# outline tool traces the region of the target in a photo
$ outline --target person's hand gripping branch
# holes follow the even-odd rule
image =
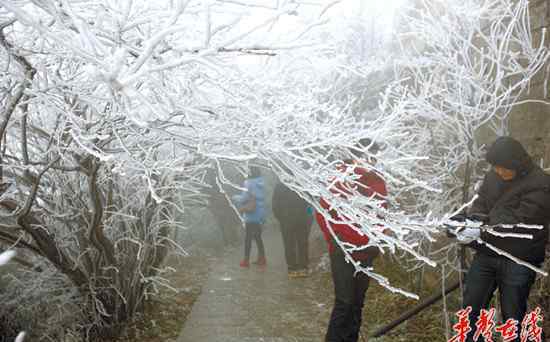
[[[464,213],[460,213],[450,218],[451,222],[446,225],[447,230],[446,232],[448,237],[457,239],[458,243],[465,244],[469,244],[477,240],[480,236],[482,226],[486,225],[488,219],[487,215],[483,214],[473,214],[467,215]]]

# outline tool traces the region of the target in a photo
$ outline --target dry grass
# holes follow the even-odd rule
[[[418,286],[415,273],[410,273],[388,258],[384,257],[377,260],[375,266],[377,271],[387,276],[393,285],[417,293],[420,297],[419,301],[407,298],[401,295],[392,293],[379,285],[373,282],[367,293],[367,301],[364,311],[365,321],[363,327],[364,332],[368,331],[368,335],[399,317],[400,315],[418,305],[425,298],[442,290],[438,279],[439,275],[433,271],[427,270],[417,292],[413,289]],[[445,341],[445,324],[443,306],[443,302],[439,301],[432,305],[398,326],[376,341],[416,341],[420,342]],[[447,296],[447,306],[452,315],[459,307],[458,290]]]
[[[176,271],[169,278],[173,287],[178,288],[179,291],[176,293],[168,289],[161,289],[161,293],[147,303],[144,313],[135,318],[117,342],[154,342],[175,341],[179,335],[190,312],[195,301],[201,293],[201,289],[207,278],[209,270],[209,256],[199,254],[183,258],[169,260],[167,264],[176,269]]]

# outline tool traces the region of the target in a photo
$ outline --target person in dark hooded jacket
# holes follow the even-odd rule
[[[503,321],[512,319],[518,322],[518,337],[515,341],[520,341],[521,324],[526,312],[529,293],[536,276],[534,271],[509,259],[485,244],[489,244],[526,262],[538,266],[545,260],[545,246],[548,240],[548,224],[550,220],[550,176],[544,173],[542,169],[535,165],[529,155],[518,141],[510,137],[499,137],[488,150],[486,158],[492,168],[486,175],[470,211],[470,217],[483,218],[484,223],[493,226],[498,226],[493,230],[503,233],[532,234],[532,239],[505,237],[499,237],[482,230],[480,234],[481,244],[474,242],[470,244],[477,252],[466,276],[464,294],[464,308],[471,307],[469,321],[472,329],[466,341],[472,341],[476,330],[476,324],[481,309],[487,309],[494,292],[498,287]],[[520,223],[545,227],[542,229],[530,229],[521,227]],[[477,341],[484,341],[482,337]]]

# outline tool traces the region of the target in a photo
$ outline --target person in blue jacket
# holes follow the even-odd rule
[[[262,266],[266,265],[265,249],[261,235],[262,233],[262,226],[265,220],[266,213],[265,206],[265,186],[263,177],[260,168],[250,165],[248,177],[244,183],[246,191],[234,197],[239,212],[243,214],[245,225],[245,230],[244,259],[240,262],[240,266],[245,268],[249,267],[250,254],[253,240],[255,241],[258,249],[258,258],[255,264]]]

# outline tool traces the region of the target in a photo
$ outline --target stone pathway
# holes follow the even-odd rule
[[[312,278],[300,279],[288,279],[284,260],[282,243],[280,233],[271,227],[264,234],[268,264],[264,269],[251,264],[250,270],[239,268],[239,262],[242,257],[242,248],[234,249],[225,254],[213,268],[202,292],[195,303],[177,342],[254,342],[258,341],[273,342],[298,342],[322,341],[328,316],[327,302],[333,301],[327,298],[319,298],[317,281]],[[252,259],[255,259],[256,248],[253,243]]]

